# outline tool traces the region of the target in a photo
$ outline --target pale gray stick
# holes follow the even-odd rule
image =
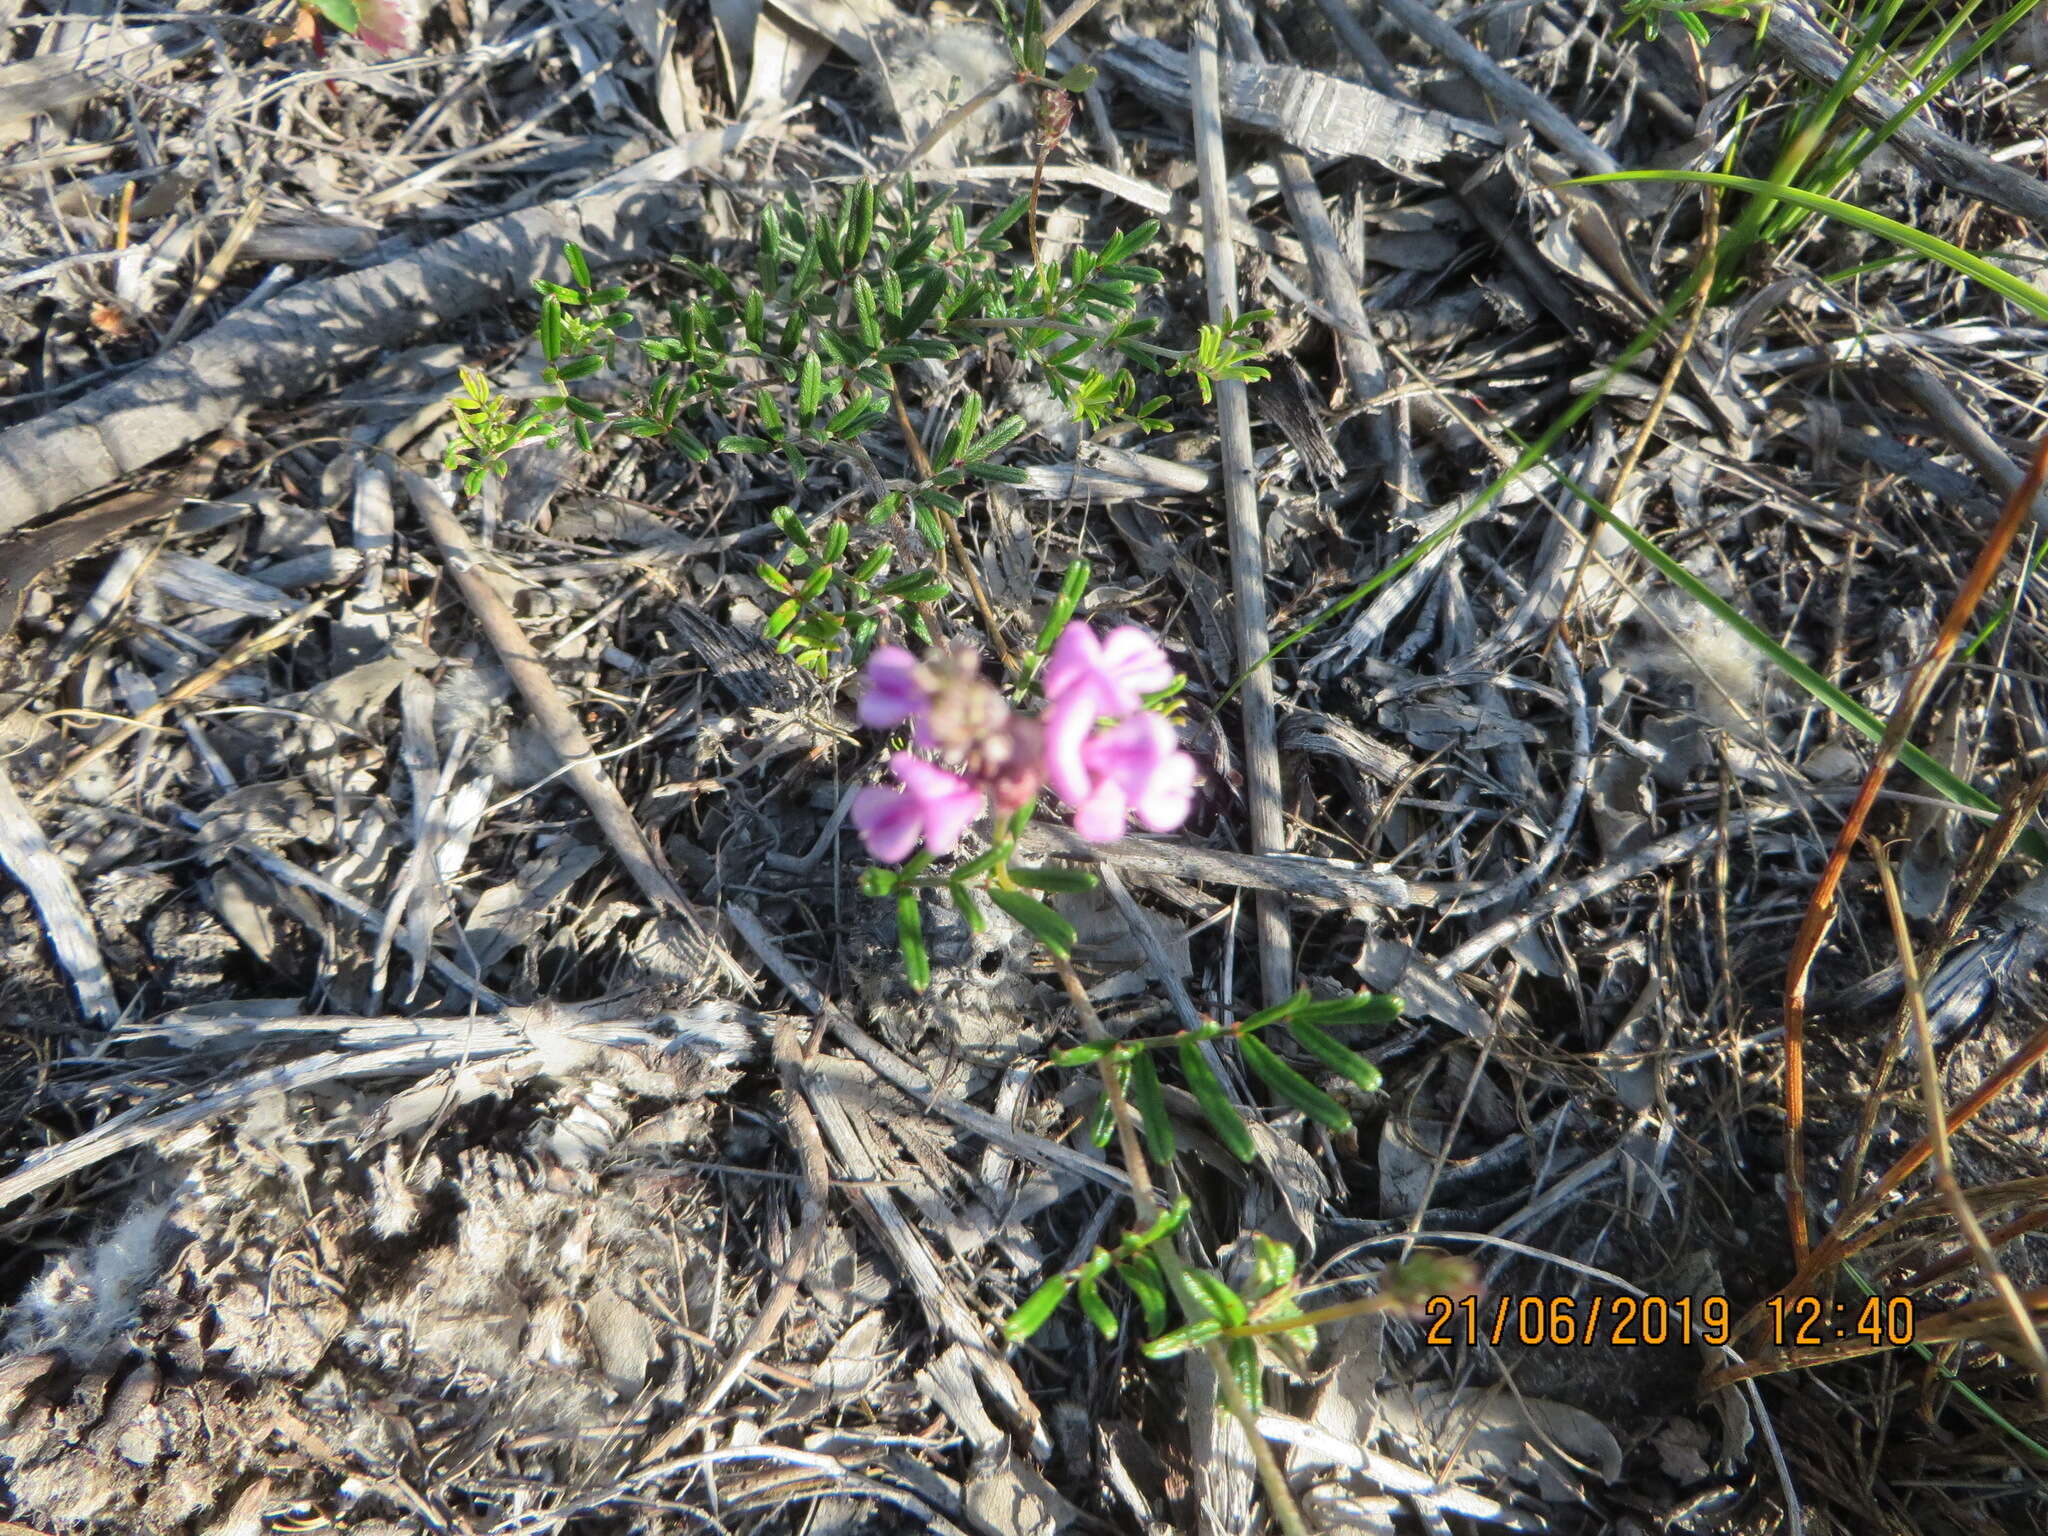
[[[1249,400],[1243,381],[1225,379],[1214,382],[1223,464],[1223,487],[1235,605],[1234,615],[1239,668],[1252,669],[1239,690],[1245,730],[1245,780],[1254,852],[1276,853],[1285,849],[1272,672],[1260,663],[1270,648],[1263,541],[1253,476]],[[1195,30],[1193,124],[1204,218],[1204,261],[1210,322],[1221,326],[1236,309],[1238,284],[1234,250],[1228,235],[1227,171],[1219,97],[1220,75],[1217,13],[1207,4]],[[1267,1007],[1284,1002],[1293,992],[1291,942],[1285,903],[1274,893],[1260,892],[1255,903],[1263,1001]]]
[[[752,952],[806,1011],[825,1021],[856,1058],[868,1065],[877,1075],[926,1108],[1032,1162],[1101,1183],[1123,1194],[1130,1190],[1127,1176],[1103,1161],[1021,1131],[980,1110],[939,1095],[930,1079],[856,1026],[846,1014],[818,990],[783,951],[751,908],[735,899],[723,908],[727,921]]]
[[[1332,328],[1354,402],[1360,404],[1378,399],[1388,391],[1388,373],[1359,297],[1361,284],[1337,238],[1307,156],[1293,145],[1277,145],[1274,162],[1290,214],[1308,253],[1319,297],[1342,326]],[[1368,440],[1397,509],[1414,503],[1414,467],[1406,436],[1399,429],[1399,411],[1390,403],[1373,410],[1367,424]],[[1227,11],[1233,46],[1248,63],[1263,63],[1263,55],[1242,4],[1232,0]]]
[[[1379,10],[1396,20],[1421,42],[1456,66],[1512,117],[1520,118],[1583,171],[1590,174],[1612,173],[1623,167],[1546,97],[1525,85],[1466,40],[1453,26],[1420,0],[1374,0]]]
[[[1126,872],[1287,894],[1356,909],[1362,907],[1396,910],[1437,905],[1445,893],[1468,889],[1462,885],[1413,882],[1387,868],[1290,853],[1258,855],[1135,836],[1107,844],[1091,844],[1064,827],[1035,822],[1020,841],[1021,851],[1031,858],[1057,856],[1114,864]]]
[[[67,867],[16,790],[4,763],[0,763],[0,862],[28,894],[38,914],[58,964],[72,980],[81,1012],[92,1022],[107,1027],[119,1018],[121,1010],[103,959],[92,920]]]
[[[1572,909],[1654,869],[1689,858],[1707,846],[1723,830],[1717,823],[1707,822],[1660,838],[1633,854],[1573,882],[1553,888],[1526,907],[1489,925],[1438,963],[1446,974],[1464,971],[1519,934],[1557,914]],[[1729,819],[1726,831],[1733,838],[1792,815],[1790,806],[1758,805]]]
[[[2005,497],[2015,494],[2024,480],[2024,470],[1984,427],[1981,417],[1969,409],[1944,380],[1922,365],[1910,364],[1892,376],[1933,419],[1944,435]],[[2036,527],[2048,525],[2048,493],[2037,497],[2031,515]]]

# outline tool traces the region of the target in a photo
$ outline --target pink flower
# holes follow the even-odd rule
[[[1083,688],[1081,695],[1055,704],[1046,717],[1046,772],[1054,788],[1074,809],[1074,830],[1090,841],[1111,841],[1123,835],[1130,814],[1155,833],[1175,830],[1185,821],[1192,807],[1197,771],[1193,758],[1179,747],[1173,728],[1159,715],[1144,711],[1097,731],[1092,688]]]
[[[1174,667],[1160,644],[1138,625],[1122,625],[1100,640],[1089,625],[1070,623],[1062,632],[1048,660],[1042,681],[1047,699],[1056,702],[1088,692],[1095,696],[1097,714],[1123,714],[1140,707],[1144,695],[1168,687],[1175,677]]]
[[[872,855],[882,863],[902,863],[921,839],[935,856],[951,853],[970,824],[983,812],[984,792],[967,779],[900,750],[892,755],[889,770],[903,788],[867,787],[857,793],[849,814]]]
[[[355,35],[372,52],[383,55],[410,51],[417,47],[419,19],[416,0],[359,0],[359,22]]]
[[[919,663],[905,648],[890,645],[879,647],[870,655],[865,672],[866,686],[857,705],[857,717],[863,725],[878,729],[890,729],[921,714],[927,708],[927,694],[917,676]]]

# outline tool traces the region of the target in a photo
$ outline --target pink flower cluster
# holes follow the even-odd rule
[[[900,647],[879,647],[870,658],[857,714],[864,725],[887,729],[909,723],[913,747],[939,761],[898,750],[889,761],[897,787],[869,787],[857,794],[849,815],[875,858],[887,863],[902,862],[921,840],[934,855],[950,853],[990,799],[1000,814],[1028,805],[1046,782],[1072,808],[1075,830],[1094,842],[1119,838],[1132,815],[1149,830],[1166,833],[1182,825],[1191,810],[1198,769],[1166,720],[1143,707],[1143,697],[1170,685],[1176,674],[1162,647],[1141,628],[1126,625],[1100,637],[1087,625],[1069,624],[1049,656],[1042,680],[1048,705],[1037,719],[1018,715],[980,675],[980,657],[970,649],[934,650],[922,662]]]

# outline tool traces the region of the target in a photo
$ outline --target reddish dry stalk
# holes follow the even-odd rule
[[[1857,1245],[1851,1236],[1932,1154],[1932,1137],[1924,1135],[1895,1162],[1874,1188],[1842,1215],[1819,1245],[1804,1259],[1791,1281],[1782,1290],[1751,1309],[1736,1330],[1737,1337],[1747,1337],[1763,1317],[1772,1300],[1790,1301],[1808,1292],[1815,1277],[1856,1250]],[[1947,1119],[1946,1130],[1951,1137],[1970,1121],[1993,1099],[2048,1055],[2048,1026],[2034,1035],[1990,1078],[1959,1105]],[[1718,1371],[1705,1379],[1708,1388],[1727,1384]],[[1727,1380],[1741,1379],[1738,1375],[1727,1375]]]
[[[1848,860],[1879,793],[1909,735],[2048,476],[2048,439],[2043,440],[2024,479],[2009,497],[2000,518],[1949,611],[1928,654],[1914,674],[1881,739],[1878,750],[1806,910],[1788,968],[1784,1002],[1787,1214],[1792,1253],[1803,1274],[1810,1268],[1803,1137],[1805,1114],[1804,1045],[1808,982],[1813,961],[1831,925]]]

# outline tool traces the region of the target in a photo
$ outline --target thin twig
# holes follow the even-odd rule
[[[1249,400],[1243,381],[1219,378],[1214,385],[1223,463],[1223,487],[1233,589],[1238,666],[1251,669],[1242,686],[1246,787],[1253,851],[1279,853],[1286,843],[1276,735],[1276,704],[1271,669],[1257,665],[1270,649],[1264,551],[1253,471]],[[1210,323],[1224,326],[1236,309],[1236,255],[1228,231],[1231,220],[1220,102],[1220,67],[1217,13],[1207,4],[1195,29],[1193,118],[1203,213],[1204,257]],[[1291,942],[1286,906],[1276,895],[1260,892],[1255,905],[1263,1004],[1275,1007],[1293,993]]]
[[[410,470],[402,471],[408,490],[467,606],[527,705],[544,740],[566,768],[566,776],[634,884],[657,910],[679,921],[704,954],[700,957],[720,961],[742,987],[749,981],[711,936],[709,924],[689,899],[600,762],[596,750],[512,612],[483,574],[482,560],[440,488]]]

